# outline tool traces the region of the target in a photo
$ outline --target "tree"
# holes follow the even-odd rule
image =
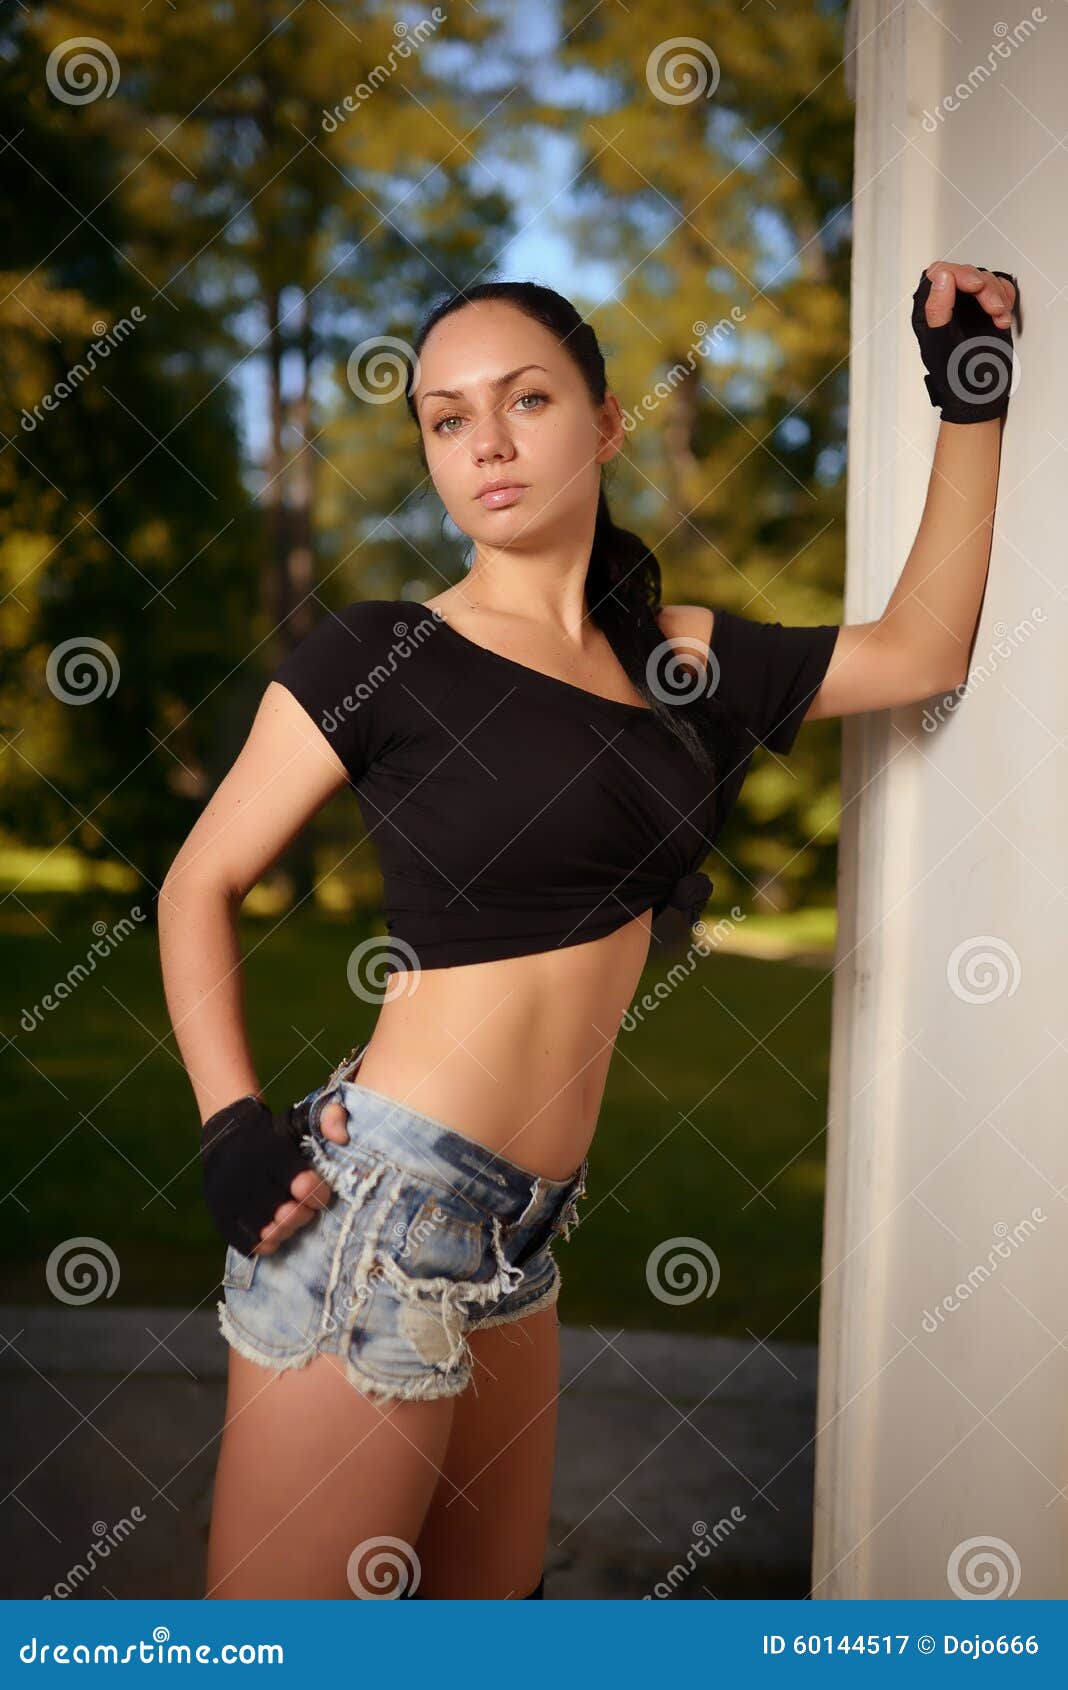
[[[843,550],[853,112],[842,74],[843,7],[838,0],[800,11],[737,8],[723,0],[706,0],[697,13],[685,0],[669,0],[654,10],[587,6],[568,0],[562,9],[560,55],[566,67],[585,72],[596,113],[571,126],[577,138],[574,239],[585,255],[616,264],[624,280],[612,299],[585,302],[606,347],[610,380],[629,414],[628,446],[616,475],[619,515],[652,543],[663,566],[666,599],[726,606],[768,621],[839,621]],[[767,755],[745,784],[731,828],[738,879],[784,900],[815,875],[826,888],[834,873],[834,724],[809,726],[789,770]],[[557,127],[560,111],[548,104],[537,115]]]

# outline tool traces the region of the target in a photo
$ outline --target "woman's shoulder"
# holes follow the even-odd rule
[[[658,623],[666,638],[675,646],[677,659],[684,663],[688,662],[699,673],[704,669],[711,643],[714,613],[710,607],[690,604],[661,605],[657,615]]]
[[[701,639],[706,645],[710,641],[714,618],[714,612],[710,607],[692,604],[674,604],[661,606],[657,616],[662,629],[669,638],[680,636]]]

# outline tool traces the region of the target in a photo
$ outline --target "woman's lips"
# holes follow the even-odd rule
[[[523,486],[515,484],[478,495],[479,501],[489,508],[497,508],[514,504],[524,490]]]

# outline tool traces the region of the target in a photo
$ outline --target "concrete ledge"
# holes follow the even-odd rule
[[[562,1391],[552,1519],[546,1566],[547,1599],[807,1595],[816,1378],[816,1346],[567,1326],[561,1329]],[[145,1521],[71,1592],[85,1597],[198,1597],[224,1400],[227,1348],[217,1330],[213,1291],[208,1309],[0,1306],[0,1385],[10,1429],[4,1452],[6,1572],[0,1597],[41,1597],[64,1579],[137,1503]]]

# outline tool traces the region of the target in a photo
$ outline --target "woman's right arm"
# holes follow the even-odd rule
[[[161,966],[167,1005],[177,1041],[203,1121],[238,1097],[260,1090],[245,1030],[243,979],[235,919],[248,892],[279,857],[315,813],[347,782],[345,765],[317,725],[285,687],[272,681],[267,687],[244,746],[184,842],[164,880],[158,903]]]

